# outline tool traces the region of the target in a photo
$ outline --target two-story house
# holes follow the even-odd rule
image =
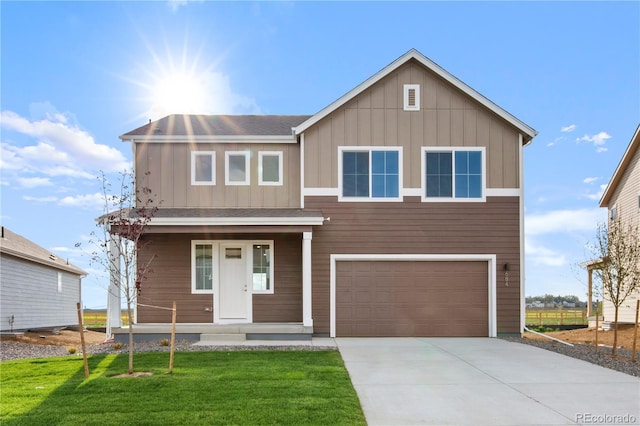
[[[171,313],[150,306],[169,306],[176,300],[178,333],[208,333],[218,329],[246,333],[248,338],[290,335],[300,338],[316,335],[343,336],[492,336],[522,332],[524,307],[523,268],[523,150],[536,134],[535,130],[475,91],[416,50],[411,50],[319,112],[310,116],[235,116],[171,115],[120,136],[133,145],[137,181],[158,193],[163,205],[149,225],[146,238],[151,242],[140,255],[143,261],[155,253],[154,272],[143,284],[137,311],[138,330],[165,330]]]
[[[609,183],[600,201],[600,207],[608,208],[608,216],[610,220],[619,220],[625,230],[627,226],[640,227],[640,126],[638,126]],[[620,306],[618,319],[619,323],[634,323],[637,300],[640,298],[640,292],[635,292]],[[613,323],[615,319],[615,306],[604,296],[602,311],[602,315],[604,323]],[[598,267],[598,261],[584,263],[589,272],[589,291],[591,296],[592,278],[592,270]]]

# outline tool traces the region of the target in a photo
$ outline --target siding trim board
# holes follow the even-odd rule
[[[496,254],[330,254],[330,337],[336,337],[336,263],[340,261],[450,261],[454,262],[459,261],[484,261],[488,262],[488,275],[487,279],[488,285],[488,337],[497,337],[496,282]]]

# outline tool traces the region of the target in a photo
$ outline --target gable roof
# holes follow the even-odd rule
[[[309,118],[309,115],[191,115],[173,114],[147,124],[120,136],[121,140],[136,141],[169,139],[175,141],[181,137],[191,140],[197,139],[204,140],[238,140],[250,138],[257,139],[294,139],[292,129]]]
[[[600,207],[607,207],[613,195],[625,172],[631,163],[631,161],[640,147],[640,125],[638,125],[635,132],[612,177],[604,192],[600,201]]]
[[[438,75],[451,84],[517,128],[524,136],[524,145],[528,144],[533,137],[537,136],[537,131],[494,103],[426,57],[415,49],[412,49],[403,55],[374,75],[299,125],[295,129],[296,135],[300,134],[324,118],[391,73],[410,60],[416,60],[424,66]]]
[[[72,273],[78,275],[86,276],[87,272],[79,268],[56,256],[49,251],[18,234],[17,234],[2,226],[2,235],[0,239],[0,253],[9,255],[33,262],[39,263],[57,269]]]

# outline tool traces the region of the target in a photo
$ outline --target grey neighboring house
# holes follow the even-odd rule
[[[42,328],[52,328],[78,324],[76,303],[81,301],[81,279],[88,274],[81,269],[56,256],[44,248],[2,226],[0,242],[0,331],[15,331]]]

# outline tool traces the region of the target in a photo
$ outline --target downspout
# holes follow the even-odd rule
[[[524,330],[533,334],[552,340],[572,347],[575,346],[572,344],[550,336],[532,330],[527,328],[528,327],[524,326]]]

